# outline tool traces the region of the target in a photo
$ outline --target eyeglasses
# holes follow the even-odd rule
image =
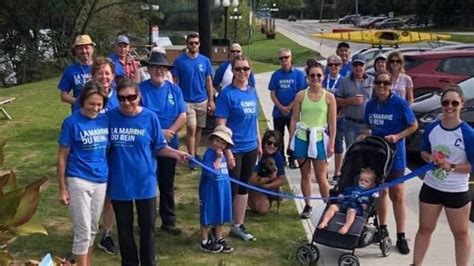
[[[330,67],[337,67],[341,65],[338,63],[328,63],[327,66]]]
[[[238,72],[242,72],[242,71],[246,72],[250,70],[250,67],[236,67],[235,66],[234,71]]]
[[[390,63],[396,63],[400,64],[403,62],[401,60],[393,59],[392,60],[391,58]]]
[[[281,61],[285,59],[289,59],[291,57],[288,55],[286,56],[280,56],[278,59]]]
[[[388,86],[392,84],[391,81],[385,80],[375,80],[374,83],[376,85],[383,85]]]
[[[239,53],[242,51],[238,50],[230,50],[231,53]]]
[[[135,101],[138,97],[138,95],[136,94],[133,94],[129,95],[125,95],[127,96],[122,95],[118,95],[118,100],[119,102],[123,102],[127,101],[130,102]]]
[[[311,79],[312,77],[313,79],[317,77],[318,78],[320,78],[324,75],[320,73],[315,74],[313,73],[309,75]]]
[[[278,145],[278,143],[273,141],[267,140],[266,143],[266,145],[277,147]]]
[[[364,63],[360,62],[356,62],[352,63],[352,66],[357,67],[365,66],[364,65]]]
[[[447,100],[443,100],[441,103],[442,106],[445,107],[449,106],[450,104],[453,107],[459,107],[460,103],[460,102],[455,100],[453,101]]]
[[[188,45],[199,45],[200,43],[201,42],[194,41],[190,41],[189,43],[188,41]]]

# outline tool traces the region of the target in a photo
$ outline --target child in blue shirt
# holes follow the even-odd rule
[[[232,223],[232,200],[230,182],[228,178],[228,172],[226,159],[223,155],[225,149],[233,146],[232,135],[232,131],[224,125],[217,126],[209,138],[210,142],[209,148],[205,152],[203,158],[203,163],[221,174],[217,175],[210,171],[203,168],[201,175],[199,190],[200,206],[201,240],[201,250],[212,253],[229,253],[233,251],[232,247],[228,245],[222,235],[223,224],[226,222]],[[209,227],[214,227],[215,241],[208,239]]]
[[[368,168],[362,168],[359,177],[358,182],[358,186],[346,187],[343,193],[339,196],[352,196],[350,197],[344,197],[337,203],[330,205],[318,227],[320,229],[327,227],[328,223],[335,214],[340,211],[342,212],[346,212],[346,218],[345,223],[338,232],[343,235],[348,232],[355,219],[355,215],[362,215],[365,210],[367,210],[368,206],[370,202],[370,195],[365,195],[357,196],[365,191],[374,187],[376,178],[376,174],[372,169]]]

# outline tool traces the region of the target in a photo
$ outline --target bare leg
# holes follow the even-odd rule
[[[200,144],[202,132],[202,128],[198,127],[196,127],[195,141],[194,144],[194,151],[193,155],[197,155],[198,153],[198,151]]]
[[[393,208],[396,224],[397,233],[404,233],[406,228],[406,215],[407,209],[404,196],[404,186],[403,184],[399,184],[389,188],[389,195],[392,202]]]
[[[223,230],[223,226],[221,225],[216,225],[215,228],[215,234],[216,240],[219,240],[223,238],[222,235]]]
[[[187,126],[186,129],[187,129],[186,136],[186,144],[188,153],[194,156],[195,154],[196,133],[197,129],[196,125],[192,125],[194,126]]]
[[[355,209],[351,208],[349,208],[348,210],[347,208],[345,223],[340,229],[338,232],[343,235],[347,233],[351,227],[355,219],[357,213]]]
[[[88,263],[88,252],[87,254],[81,255],[74,255],[74,259],[76,263],[77,266],[89,266]]]
[[[103,231],[106,232],[111,232],[113,228],[114,224],[114,218],[115,220],[113,208],[110,198],[106,195],[105,200],[103,212]]]
[[[304,197],[310,197],[311,195],[311,162],[312,160],[308,158],[306,161],[302,159],[298,159],[298,164],[303,166],[300,168],[301,176],[301,190]],[[305,199],[305,201],[306,205],[311,206],[311,200],[309,199]]]
[[[449,208],[445,208],[445,210],[448,222],[455,241],[455,249],[456,265],[461,266],[468,266],[471,249],[471,242],[469,230],[469,217],[471,206],[471,201],[463,207],[458,209]]]
[[[200,229],[201,235],[201,239],[202,241],[207,240],[208,240],[208,236],[209,228],[208,226],[201,225],[201,231]]]
[[[323,228],[327,227],[327,226],[329,222],[336,213],[339,212],[339,208],[337,204],[331,204],[325,213],[323,217],[323,218],[318,226],[319,229],[323,229]]]
[[[387,189],[384,189],[380,191],[379,197],[377,201],[377,209],[379,217],[380,223],[381,225],[385,225],[387,224],[388,200],[388,193]]]
[[[92,255],[93,247],[90,247],[88,251],[87,258],[87,265],[90,266],[92,265],[91,261],[92,259]]]
[[[322,160],[312,160],[314,172],[315,172],[316,179],[318,183],[320,193],[323,198],[325,198],[329,196],[329,189],[330,189],[328,180],[327,179],[327,162]],[[328,200],[324,200],[325,203]]]
[[[263,215],[269,212],[270,208],[270,203],[268,197],[262,193],[251,191],[249,191],[248,198],[248,205],[251,209],[253,211],[259,214]]]
[[[243,224],[245,219],[245,214],[247,203],[248,198],[248,194],[242,195],[237,193],[234,197],[233,204],[234,224]]]
[[[414,246],[414,250],[413,265],[422,265],[423,260],[425,256],[431,241],[431,236],[435,229],[440,213],[442,209],[442,205],[436,205],[419,202],[419,225],[418,230],[416,234]]]
[[[341,167],[342,163],[343,155],[342,153],[336,153],[334,157],[334,162],[335,172],[334,172],[336,176],[342,175],[341,174]]]

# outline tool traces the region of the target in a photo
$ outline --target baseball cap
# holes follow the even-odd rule
[[[359,62],[365,64],[366,64],[366,60],[367,61],[365,56],[361,54],[357,54],[353,56],[352,59],[352,64],[356,63],[354,62]]]
[[[127,36],[123,35],[119,35],[117,38],[115,43],[117,44],[122,43],[124,43],[128,45],[130,44],[129,38]]]

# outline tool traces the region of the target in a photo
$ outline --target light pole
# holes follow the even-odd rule
[[[242,18],[241,14],[236,6],[235,8],[234,6],[233,11],[230,17],[231,20],[234,20],[234,42],[237,42],[237,26],[238,20],[242,19]]]
[[[230,0],[216,0],[214,1],[214,5],[217,9],[218,8],[222,6],[224,9],[224,39],[227,39],[227,18],[228,8],[231,4]]]
[[[275,21],[274,14],[279,11],[279,9],[276,3],[273,3],[271,8],[270,9],[271,19],[273,20],[272,23],[272,29],[275,33]]]
[[[149,43],[149,45],[153,45],[153,30],[152,13],[154,11],[158,12],[160,8],[159,5],[147,4],[145,4],[140,6],[140,9],[146,12],[147,12],[148,22]]]

